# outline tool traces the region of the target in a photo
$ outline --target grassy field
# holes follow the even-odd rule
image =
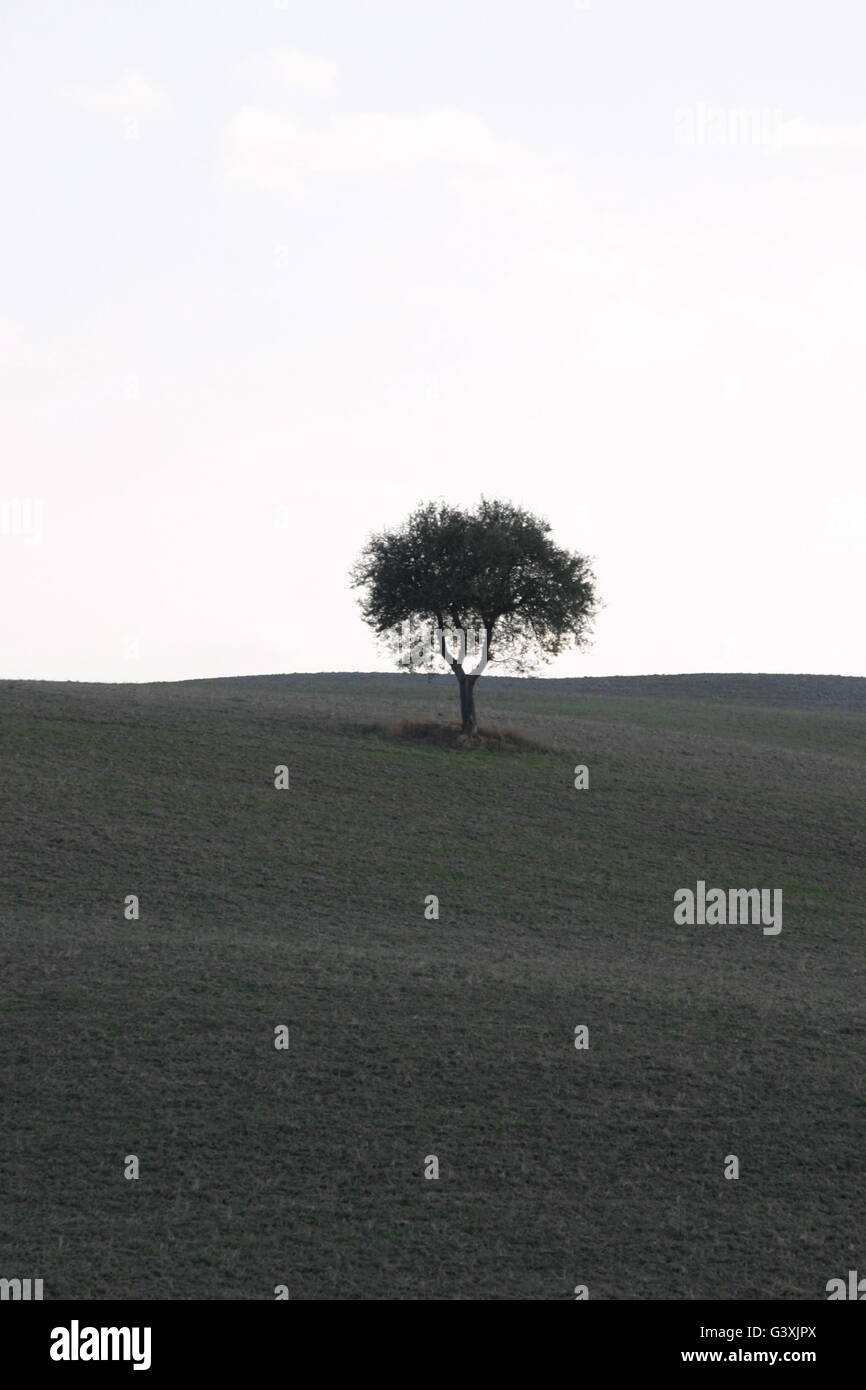
[[[457,717],[453,678],[305,674],[147,685],[0,682],[2,789],[0,912],[2,1083],[0,1277],[43,1278],[46,1298],[267,1299],[284,1283],[293,1299],[567,1299],[584,1283],[591,1299],[824,1299],[827,1280],[865,1269],[863,1164],[866,1112],[863,1011],[866,914],[866,680],[799,676],[697,676],[558,681],[484,679],[478,688],[481,725],[512,725],[551,750],[513,754],[440,749],[389,738],[379,722]],[[700,880],[724,887],[782,887],[784,928],[673,926],[673,893]],[[126,895],[140,896],[140,920],[125,920]],[[575,764],[589,766],[589,789],[573,788]],[[276,765],[290,767],[290,789],[274,789]],[[439,921],[424,919],[428,894],[440,898]],[[289,1025],[289,1050],[274,1049],[277,1025]],[[578,1024],[589,1026],[589,1050],[573,1047]],[[424,1179],[426,1156],[438,1156],[440,1179]],[[139,1157],[139,1180],[123,1177],[128,1154]],[[739,1157],[740,1179],[724,1179],[729,1154]]]

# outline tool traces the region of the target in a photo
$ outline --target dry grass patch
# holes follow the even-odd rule
[[[426,744],[451,750],[478,751],[509,753],[531,752],[536,753],[551,753],[555,751],[551,746],[527,736],[513,726],[506,726],[498,728],[480,728],[475,736],[463,734],[460,724],[433,720],[404,719],[381,725],[378,731],[387,738]]]

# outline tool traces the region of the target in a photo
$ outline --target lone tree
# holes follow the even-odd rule
[[[549,523],[508,502],[483,499],[474,511],[463,511],[440,502],[420,505],[397,531],[373,535],[351,571],[352,586],[366,590],[360,601],[363,618],[395,653],[398,665],[408,670],[433,670],[439,657],[451,668],[459,684],[462,733],[477,734],[474,688],[483,671],[494,660],[513,671],[524,673],[572,645],[584,648],[598,604],[593,573],[586,557],[558,548],[549,537]]]

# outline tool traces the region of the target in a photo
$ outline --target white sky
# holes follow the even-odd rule
[[[2,218],[0,541],[0,676],[107,681],[389,667],[359,615],[347,572],[371,531],[398,524],[419,501],[504,497],[549,518],[558,544],[592,554],[604,602],[593,647],[542,668],[549,675],[700,671],[865,673],[863,615],[866,292],[866,5],[857,0],[367,0],[185,0],[181,3],[5,3],[2,8]]]

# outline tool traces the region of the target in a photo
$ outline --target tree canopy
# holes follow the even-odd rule
[[[474,684],[493,660],[505,669],[525,673],[571,646],[585,647],[598,605],[594,575],[587,557],[560,549],[550,537],[550,523],[508,502],[483,498],[474,510],[461,510],[442,502],[421,504],[398,529],[371,536],[352,571],[352,585],[365,591],[360,603],[363,618],[395,653],[398,664],[409,670],[435,669],[437,658],[445,661],[460,682],[463,732],[475,733]],[[477,663],[467,672],[467,656]]]

